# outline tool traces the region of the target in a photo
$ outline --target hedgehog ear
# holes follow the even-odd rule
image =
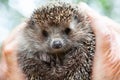
[[[76,25],[80,23],[80,21],[78,17],[78,15],[77,17],[76,15],[72,17],[72,20],[70,24],[70,28],[73,29],[74,29]]]
[[[74,19],[76,22],[77,23],[81,22],[80,21],[78,17],[78,15],[77,17],[75,14]]]
[[[27,23],[30,28],[33,29],[35,28],[35,22],[33,20],[29,20]]]

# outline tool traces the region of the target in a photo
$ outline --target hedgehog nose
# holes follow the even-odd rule
[[[62,42],[59,40],[55,40],[57,41],[53,41],[53,43],[52,48],[57,49],[61,48],[62,46]]]

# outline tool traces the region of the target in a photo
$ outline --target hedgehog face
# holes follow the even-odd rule
[[[41,46],[45,49],[46,49],[47,52],[52,53],[60,53],[68,51],[72,46],[73,48],[73,45],[75,41],[73,37],[74,36],[75,38],[74,32],[75,34],[77,27],[76,29],[78,22],[78,21],[76,17],[77,16],[71,16],[71,20],[70,18],[69,22],[62,22],[62,24],[56,24],[52,23],[48,24],[48,23],[44,25],[40,25],[36,23],[33,23],[35,24],[31,26],[34,28],[31,28],[33,32],[34,35],[37,36],[36,39],[37,37],[36,41],[38,42],[38,36],[39,36],[40,46]]]
[[[79,22],[78,15],[76,9],[72,7],[72,6],[68,4],[69,5],[65,4],[58,4],[56,5],[52,4],[52,7],[48,6],[44,7],[41,9],[37,9],[33,14],[31,18],[30,23],[32,23],[32,29],[34,29],[34,30],[33,34],[39,36],[41,44],[40,42],[40,45],[45,48],[43,49],[46,50],[48,52],[53,53],[57,53],[61,52],[60,53],[68,50],[76,44],[73,42],[77,42],[78,39],[77,38],[79,38],[77,34],[76,33],[78,29],[77,30],[77,26]],[[76,38],[76,40],[74,39]]]
[[[45,42],[47,46],[46,46],[49,52],[52,53],[60,53],[64,51],[64,52],[71,48],[71,46],[74,46],[72,44],[73,40],[71,38],[72,34],[74,34],[74,30],[76,29],[74,29],[78,23],[77,24],[77,20],[73,17],[72,16],[70,22],[66,23],[58,24],[60,25],[54,24],[51,25],[49,24],[44,25],[44,27],[38,26],[40,29],[40,33],[42,37],[43,42],[45,45]]]
[[[53,52],[58,52],[56,53],[61,52],[65,50],[68,45],[69,47],[69,45],[68,41],[69,43],[68,38],[71,32],[71,29],[69,27],[65,28],[64,26],[51,26],[51,27],[46,29],[45,31],[45,29],[41,31],[42,33],[42,35],[44,39],[45,43],[47,43],[49,51],[50,52],[55,53]]]

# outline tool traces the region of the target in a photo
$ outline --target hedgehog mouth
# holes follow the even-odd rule
[[[50,51],[49,54],[57,55],[61,56],[59,55],[64,56],[67,54],[70,54],[77,49],[75,48],[77,47],[70,47],[66,49],[64,49],[64,47],[60,49],[56,49],[55,51],[55,49]]]
[[[66,50],[60,53],[62,56],[70,55],[77,50],[77,47],[73,47],[69,48]]]

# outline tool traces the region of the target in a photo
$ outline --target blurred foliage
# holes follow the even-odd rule
[[[8,4],[8,0],[0,0],[0,3],[6,4],[7,7]]]
[[[113,0],[98,0],[96,1],[100,2],[101,6],[103,10],[104,14],[110,17],[111,15],[111,14],[113,7]]]

